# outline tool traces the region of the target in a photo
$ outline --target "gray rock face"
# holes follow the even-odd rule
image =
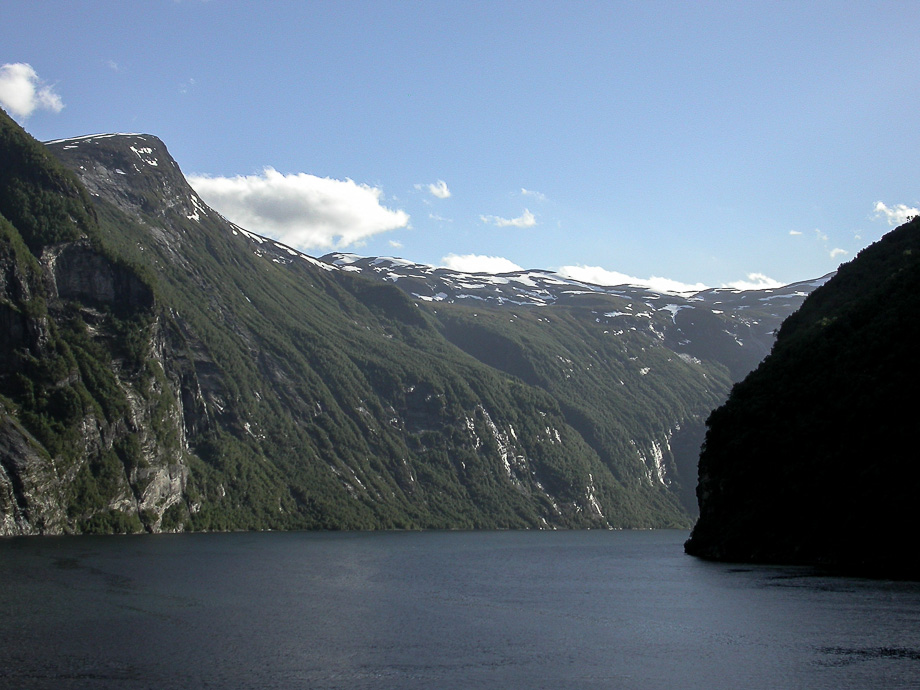
[[[52,285],[52,295],[64,300],[77,301],[88,305],[105,306],[116,309],[120,313],[129,313],[152,308],[154,303],[152,289],[139,279],[135,272],[126,267],[117,265],[96,251],[85,241],[67,243],[47,248],[42,255],[42,261]]]
[[[61,534],[66,527],[64,483],[53,460],[41,448],[37,441],[10,416],[4,406],[0,405],[0,535],[7,536],[34,534]]]
[[[117,390],[109,391],[110,403],[124,410],[121,414],[108,416],[94,406],[85,407],[78,438],[73,438],[63,454],[50,455],[42,443],[27,432],[6,407],[0,406],[0,535],[56,534],[78,530],[78,524],[92,519],[95,513],[115,511],[139,517],[136,527],[158,532],[164,511],[183,499],[188,473],[185,441],[183,400],[194,400],[194,396],[182,390],[183,374],[176,372],[146,382],[137,362],[131,362],[111,344],[116,335],[115,316],[145,314],[148,322],[141,347],[146,358],[143,367],[165,371],[170,365],[151,289],[135,273],[95,251],[85,239],[49,247],[42,253],[39,294],[47,308],[47,313],[30,313],[28,281],[6,261],[0,294],[16,298],[0,301],[0,370],[13,377],[18,362],[51,360],[59,343],[49,333],[65,320],[66,310],[77,310],[87,325],[88,346],[98,347],[107,361]],[[113,458],[129,436],[141,439],[129,465],[116,464],[117,476],[108,479],[112,491],[97,505],[68,513],[64,507],[73,504],[73,486],[81,472],[93,472]],[[62,371],[63,377],[50,382],[49,389],[74,389],[89,373],[78,368]],[[163,435],[176,439],[171,445],[162,443]]]

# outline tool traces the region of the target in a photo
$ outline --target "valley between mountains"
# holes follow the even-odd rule
[[[504,274],[465,274],[397,259],[331,254],[316,259],[228,221],[200,200],[161,141],[150,135],[95,135],[40,144],[0,112],[0,454],[0,534],[281,529],[565,528],[690,527],[696,515],[697,461],[708,415],[771,349],[778,327],[827,277],[766,291],[715,289],[681,297],[631,286],[607,287],[581,283],[541,269]]]

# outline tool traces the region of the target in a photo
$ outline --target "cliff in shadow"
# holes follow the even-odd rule
[[[920,488],[920,467],[915,440],[920,409],[916,394],[920,378],[916,355],[920,333],[920,219],[915,219],[891,232],[842,267],[834,278],[807,298],[799,311],[784,322],[770,356],[742,382],[734,387],[727,402],[710,416],[699,468],[699,519],[686,546],[687,552],[704,558],[733,561],[813,564],[861,572],[920,577],[920,557],[913,545],[914,502]]]

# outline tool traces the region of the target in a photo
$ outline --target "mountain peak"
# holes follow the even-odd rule
[[[113,199],[122,210],[129,212],[141,211],[163,215],[170,211],[196,221],[200,214],[209,210],[190,186],[166,146],[158,137],[148,134],[125,133],[89,135],[46,142],[46,147],[72,170],[79,171],[81,179],[92,196]]]

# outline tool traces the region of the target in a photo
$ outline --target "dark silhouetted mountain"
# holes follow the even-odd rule
[[[917,362],[917,343],[920,338],[920,220],[916,219],[894,230],[841,267],[835,277],[808,297],[799,310],[783,324],[771,354],[742,382],[735,386],[727,402],[711,415],[701,459],[698,491],[701,515],[686,546],[688,553],[719,560],[814,564],[869,573],[920,576],[920,557],[914,547],[912,525],[920,482],[920,463],[915,440],[920,412],[916,394],[920,378]]]

